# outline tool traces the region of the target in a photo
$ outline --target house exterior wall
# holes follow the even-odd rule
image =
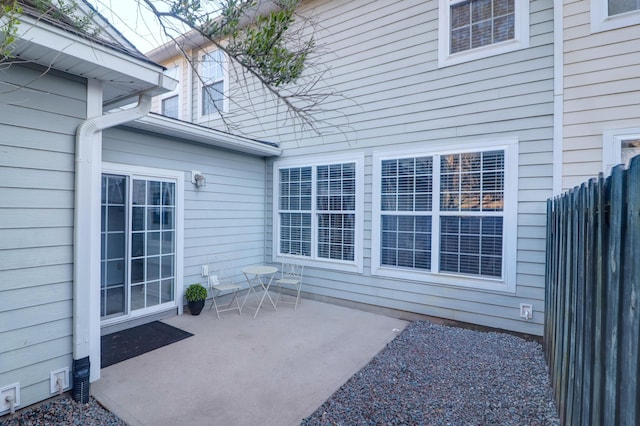
[[[638,40],[640,32],[640,10],[629,14],[635,17],[636,24],[603,31],[592,29],[594,17],[591,13],[595,2],[582,2],[564,1],[563,13],[564,49],[564,101],[563,180],[562,185],[565,190],[576,186],[603,171],[603,158],[608,154],[604,132],[640,127],[640,44]]]
[[[49,372],[72,366],[72,284],[75,130],[86,115],[86,82],[53,72],[46,72],[14,64],[0,70],[0,77],[5,83],[0,90],[0,207],[0,387],[20,383],[21,407],[50,397]]]
[[[51,397],[49,373],[66,367],[71,374],[73,343],[73,238],[75,135],[77,127],[86,117],[86,81],[50,70],[43,74],[42,70],[13,65],[1,71],[1,80],[18,89],[0,92],[0,191],[2,195],[0,202],[0,387],[20,383],[20,408]],[[103,131],[103,163],[179,171],[184,178],[184,225],[182,269],[179,273],[185,286],[206,279],[201,277],[201,265],[206,264],[208,256],[221,253],[234,258],[237,282],[244,282],[238,268],[250,264],[263,263],[265,259],[265,160],[260,157],[223,150],[119,127]],[[191,183],[191,170],[199,170],[207,177],[207,186],[198,188]]]
[[[205,265],[209,256],[220,254],[230,256],[234,261],[236,280],[241,283],[243,279],[238,269],[242,266],[265,262],[264,232],[265,218],[265,159],[189,143],[175,139],[164,138],[156,135],[120,127],[106,130],[103,134],[103,161],[150,168],[180,171],[184,173],[184,286],[199,282],[206,285],[206,278],[201,277],[201,265]],[[197,187],[191,183],[191,170],[199,170],[206,178],[206,187]]]
[[[552,129],[552,1],[535,1],[530,3],[530,48],[438,69],[437,35],[438,21],[438,3],[413,1],[392,4],[384,2],[321,3],[316,5],[317,11],[328,18],[322,26],[329,29],[325,39],[332,51],[330,85],[346,96],[344,102],[330,105],[348,117],[348,126],[354,129],[347,142],[339,135],[321,138],[308,137],[299,142],[291,132],[283,142],[284,156],[312,155],[338,151],[348,152],[363,151],[365,156],[365,174],[364,273],[346,278],[344,273],[308,268],[306,285],[314,293],[468,322],[541,335],[544,280],[545,199],[551,195]],[[374,191],[373,154],[386,154],[404,150],[429,152],[431,143],[463,148],[468,143],[484,140],[500,140],[506,137],[518,138],[517,195],[517,227],[507,232],[517,232],[517,253],[508,260],[516,263],[515,292],[495,292],[416,280],[403,280],[372,275],[372,257],[379,248],[374,243],[373,213],[375,209],[371,195]],[[532,322],[519,319],[519,303],[533,303],[535,314]]]
[[[542,334],[544,288],[545,200],[552,195],[553,141],[553,2],[549,0],[522,2],[529,5],[529,35],[527,48],[444,67],[438,65],[439,3],[414,0],[397,2],[360,0],[351,2],[307,1],[303,7],[318,18],[315,40],[323,49],[318,61],[329,66],[323,84],[341,95],[329,97],[317,114],[319,134],[292,126],[286,112],[271,99],[263,98],[251,80],[242,80],[242,87],[231,86],[228,117],[239,126],[238,131],[248,136],[279,142],[283,151],[281,161],[316,159],[339,155],[361,158],[363,163],[361,250],[353,271],[335,265],[309,262],[305,270],[305,290],[314,294],[534,334]],[[515,203],[509,208],[516,210],[514,222],[507,232],[517,237],[508,259],[515,272],[505,291],[438,282],[432,278],[406,279],[380,275],[373,263],[377,250],[375,234],[381,231],[375,227],[376,161],[381,156],[404,152],[428,152],[446,147],[462,149],[478,142],[515,140]],[[267,214],[266,239],[269,253],[273,252],[273,213],[271,209]],[[531,303],[534,307],[533,320],[519,319],[519,303]],[[223,122],[212,120],[207,125],[223,129]],[[273,187],[273,176],[268,176],[268,194]]]

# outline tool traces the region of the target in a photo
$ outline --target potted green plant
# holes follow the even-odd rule
[[[185,292],[185,299],[187,300],[188,308],[192,315],[199,315],[204,307],[207,296],[207,291],[205,287],[198,283],[196,283],[188,286]]]

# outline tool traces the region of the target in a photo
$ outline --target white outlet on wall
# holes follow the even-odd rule
[[[50,372],[50,393],[60,393],[69,388],[69,367],[64,368]]]
[[[529,320],[531,320],[533,316],[533,308],[532,304],[528,304],[522,303],[520,305],[520,317]]]
[[[0,414],[11,411],[16,407],[20,405],[20,387],[19,383],[16,383],[0,388]]]

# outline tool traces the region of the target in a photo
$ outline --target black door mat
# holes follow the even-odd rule
[[[140,355],[181,340],[194,335],[187,332],[159,321],[155,321],[150,323],[102,336],[101,339],[101,368],[103,368]]]

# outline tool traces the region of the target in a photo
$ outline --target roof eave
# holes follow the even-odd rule
[[[197,143],[263,157],[275,157],[280,156],[282,152],[281,148],[272,144],[243,137],[222,132],[209,128],[186,122],[180,121],[159,115],[155,114],[151,114],[138,120],[125,124],[126,127],[132,128],[186,140]]]
[[[127,53],[118,51],[92,40],[24,15],[19,17],[18,35],[13,45],[13,55],[21,60],[27,61],[89,79],[101,80],[114,91],[112,97],[105,96],[105,103],[110,103],[117,99],[130,98],[139,93],[153,91],[155,95],[172,91],[177,82],[164,76],[163,67],[148,60],[135,57]],[[0,24],[5,25],[6,18],[0,18]]]

